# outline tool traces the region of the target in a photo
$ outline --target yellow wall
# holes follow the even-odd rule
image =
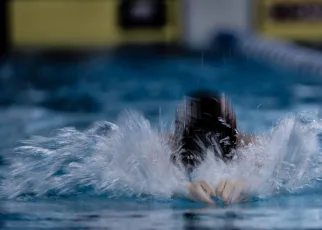
[[[96,46],[104,46],[117,45],[126,42],[136,43],[149,42],[172,42],[180,39],[180,24],[179,1],[175,0],[168,0],[167,3],[169,7],[168,17],[170,22],[167,26],[162,29],[156,30],[144,30],[132,32],[126,32],[117,27],[117,8],[118,0],[21,0],[12,0],[9,5],[10,23],[11,33],[10,35],[13,46]]]
[[[283,38],[291,40],[306,41],[322,41],[322,19],[318,21],[289,21],[281,22],[275,21],[269,17],[269,8],[273,5],[277,3],[283,3],[284,5],[290,3],[296,3],[300,4],[315,3],[322,4],[322,0],[254,0],[255,4],[255,15],[256,15],[254,23],[255,23],[257,31],[264,35],[270,37]]]

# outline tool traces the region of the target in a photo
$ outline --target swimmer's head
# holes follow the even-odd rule
[[[183,103],[177,111],[175,136],[180,142],[182,149],[180,155],[182,163],[187,167],[195,168],[205,157],[205,148],[211,148],[211,150],[215,152],[216,157],[220,157],[225,160],[232,158],[232,150],[236,148],[237,142],[236,118],[228,99],[226,95],[204,90],[203,90],[193,92],[188,96],[185,99]]]

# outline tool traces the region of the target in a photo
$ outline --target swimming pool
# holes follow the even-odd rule
[[[322,79],[315,76],[303,76],[293,71],[278,69],[244,57],[225,58],[205,53],[190,55],[157,55],[152,52],[123,52],[117,55],[109,53],[92,55],[67,61],[58,59],[35,56],[14,56],[4,60],[0,68],[1,138],[0,148],[1,154],[1,224],[4,229],[38,229],[42,228],[87,229],[302,229],[319,228],[322,224],[322,197],[319,187],[320,175],[318,143],[312,142],[312,135],[319,132],[319,106],[322,101]],[[278,156],[275,151],[284,151],[282,155],[288,155],[287,149],[301,155],[289,163],[298,168],[279,165],[277,175],[270,175],[276,182],[282,181],[277,194],[258,197],[251,202],[225,207],[211,207],[182,200],[173,200],[168,197],[172,181],[166,182],[172,174],[166,171],[168,165],[162,163],[148,167],[146,160],[151,151],[160,152],[169,150],[158,139],[156,130],[166,131],[172,123],[176,105],[185,93],[198,88],[207,88],[228,92],[235,107],[239,128],[245,132],[260,133],[276,132],[271,139],[264,139],[264,144],[243,151],[252,156],[255,151]],[[122,136],[108,140],[114,143],[104,141],[101,134],[114,127],[104,121],[116,123],[123,131]],[[107,164],[110,154],[117,158],[113,165]],[[22,144],[18,142],[34,135],[40,136]],[[140,113],[129,112],[118,117],[124,109],[132,109]],[[289,116],[273,130],[274,125],[285,116]],[[265,163],[265,157],[254,161]],[[13,153],[12,148],[24,146]],[[299,164],[294,161],[306,162],[305,166]],[[132,170],[132,164],[141,164]],[[292,117],[293,113],[306,112],[298,115]],[[55,131],[65,127],[77,127]],[[124,157],[130,152],[131,158]],[[140,154],[145,157],[137,159]],[[124,174],[131,171],[131,175]]]

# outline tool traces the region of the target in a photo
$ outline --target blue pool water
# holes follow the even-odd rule
[[[92,55],[71,60],[65,60],[41,57],[35,55],[11,57],[2,61],[0,69],[0,123],[1,183],[0,224],[3,229],[158,229],[319,229],[322,225],[322,188],[320,184],[322,171],[318,137],[321,129],[320,106],[322,99],[322,79],[315,76],[304,76],[288,70],[273,68],[246,58],[223,58],[201,53],[197,55],[157,55],[147,52]],[[196,176],[204,178],[215,184],[220,179],[241,175],[251,180],[255,198],[251,202],[227,206],[208,206],[179,199],[170,199],[174,187],[182,180],[182,175],[167,161],[171,150],[157,133],[170,131],[176,106],[184,94],[196,88],[207,88],[228,92],[236,111],[240,130],[260,135],[260,143],[240,150],[245,159],[240,163],[229,166],[217,165],[213,162],[203,166]],[[270,189],[273,183],[276,189]]]

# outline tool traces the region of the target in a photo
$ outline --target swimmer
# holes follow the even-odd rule
[[[243,135],[237,132],[237,128],[236,117],[227,97],[224,94],[203,90],[193,92],[185,99],[183,104],[178,108],[175,123],[175,132],[170,138],[173,143],[173,147],[180,150],[175,150],[172,159],[173,163],[187,172],[188,178],[191,172],[199,166],[206,157],[206,149],[210,148],[215,153],[215,157],[225,162],[229,162],[234,156],[236,148],[254,141],[254,137]],[[212,188],[209,183],[203,180],[187,182],[184,186],[188,192],[187,197],[192,200],[202,202],[209,204],[213,204],[212,196],[222,199],[226,204],[231,203],[244,201],[247,197],[243,194],[247,186],[246,181],[235,180],[225,180],[219,183],[216,188]]]

